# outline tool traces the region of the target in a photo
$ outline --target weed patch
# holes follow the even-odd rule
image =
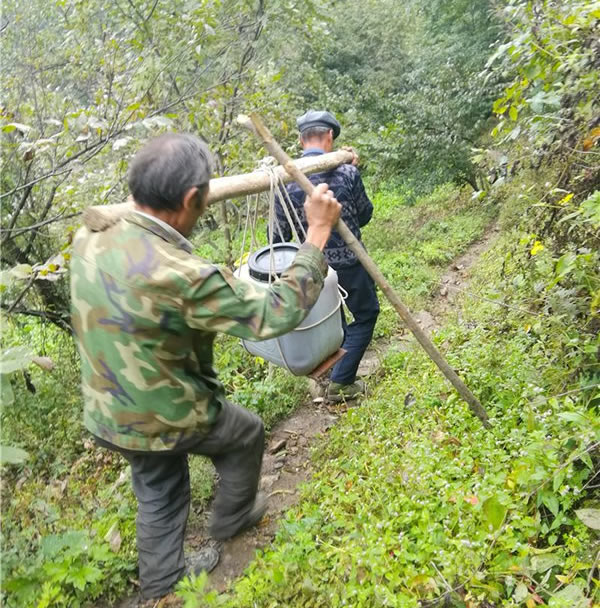
[[[303,501],[285,517],[273,547],[261,553],[229,595],[211,599],[215,606],[395,606],[405,608],[446,601],[448,605],[546,605],[553,608],[584,607],[600,592],[593,570],[600,546],[594,524],[584,520],[589,513],[598,513],[599,502],[590,493],[597,475],[600,428],[597,354],[600,340],[586,313],[587,292],[578,278],[581,303],[562,315],[547,306],[555,269],[552,261],[531,256],[515,230],[509,231],[485,257],[473,280],[472,290],[488,298],[465,300],[460,322],[448,325],[434,337],[453,365],[480,398],[492,416],[492,430],[485,431],[420,350],[388,355],[373,397],[344,416],[315,454],[315,475],[303,491]],[[585,267],[586,284],[597,285],[598,265]]]

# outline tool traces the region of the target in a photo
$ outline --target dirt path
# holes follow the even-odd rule
[[[442,277],[439,288],[434,292],[430,309],[434,322],[433,328],[437,328],[441,320],[445,319],[453,312],[460,313],[460,309],[455,306],[455,301],[464,291],[468,290],[470,279],[470,271],[484,253],[494,245],[499,233],[499,229],[494,222],[486,231],[481,239],[472,244],[466,252],[453,261]]]
[[[221,545],[221,559],[217,567],[210,575],[211,586],[221,591],[227,588],[230,582],[239,576],[253,558],[256,550],[269,544],[275,535],[279,519],[290,507],[298,502],[299,497],[298,486],[310,477],[310,448],[337,420],[339,413],[326,407],[324,403],[313,403],[301,407],[290,417],[276,425],[271,431],[264,457],[261,484],[261,488],[269,497],[269,508],[266,516],[257,527],[226,542]]]
[[[256,549],[264,547],[272,540],[276,531],[279,517],[299,500],[298,485],[310,477],[310,448],[336,421],[343,409],[327,408],[313,387],[313,394],[317,402],[301,407],[289,418],[276,425],[270,435],[263,466],[262,488],[271,496],[268,514],[261,526],[223,544],[220,563],[211,575],[211,585],[220,590],[224,590],[230,582],[240,575],[254,556]],[[434,293],[429,310],[419,311],[415,315],[422,328],[429,332],[435,330],[449,313],[457,296],[468,286],[470,269],[474,266],[484,252],[491,247],[497,235],[497,228],[493,224],[480,240],[471,245],[467,251],[452,263],[442,277],[441,288]],[[366,377],[376,372],[393,341],[388,340],[375,343],[366,353],[359,370],[359,375]],[[398,348],[397,340],[393,347]]]
[[[334,406],[326,404],[322,398],[319,386],[313,385],[310,391],[315,401],[301,407],[290,417],[276,425],[271,431],[264,457],[261,484],[262,489],[269,497],[269,508],[266,516],[257,527],[221,544],[209,539],[205,526],[201,529],[190,530],[186,539],[186,551],[191,552],[209,544],[219,548],[221,556],[219,564],[210,575],[210,586],[220,591],[226,590],[233,581],[240,576],[253,559],[257,549],[266,547],[274,538],[280,517],[299,500],[298,486],[311,476],[310,450],[346,410],[346,406]],[[430,333],[439,327],[443,319],[449,315],[458,296],[468,287],[470,271],[483,253],[493,245],[498,231],[493,224],[483,236],[449,266],[443,276],[438,289],[434,292],[427,310],[418,311],[414,315],[423,329]],[[367,377],[376,373],[390,347],[402,349],[403,335],[391,340],[382,340],[374,343],[365,355],[359,369],[359,376]],[[119,604],[119,608],[131,608],[137,604],[130,598]],[[180,603],[170,598],[159,606],[174,606]]]

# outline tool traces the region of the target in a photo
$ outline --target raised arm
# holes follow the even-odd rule
[[[308,226],[306,242],[302,245],[292,265],[268,288],[262,288],[249,281],[234,277],[231,271],[214,268],[208,277],[201,278],[190,286],[184,301],[184,314],[187,324],[191,327],[213,332],[222,332],[246,339],[263,340],[281,335],[296,327],[307,315],[319,296],[328,269],[322,251],[329,238],[332,227],[339,217],[341,207],[326,184],[320,184],[304,205]]]

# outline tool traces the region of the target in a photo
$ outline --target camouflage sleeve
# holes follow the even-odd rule
[[[353,196],[357,211],[359,226],[361,227],[367,224],[371,219],[373,211],[373,205],[366,193],[362,179],[358,171],[356,169],[353,187]]]
[[[295,328],[307,315],[319,296],[328,268],[321,250],[305,242],[301,247],[292,264],[269,288],[264,288],[250,281],[237,278],[229,269],[220,269],[208,277],[199,279],[190,286],[183,303],[183,314],[188,326],[210,332],[221,332],[249,340],[263,340],[279,336]]]

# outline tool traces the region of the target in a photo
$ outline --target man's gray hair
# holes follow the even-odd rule
[[[321,138],[330,131],[332,131],[331,127],[319,126],[313,126],[315,127],[310,127],[301,132],[300,137],[302,141],[306,141],[313,138]]]
[[[212,172],[213,159],[207,145],[199,138],[190,134],[182,134],[168,133],[151,140],[136,154],[129,168],[128,182],[130,191],[137,203],[158,210],[177,210],[181,206],[185,193],[193,187],[203,188],[208,185]]]

